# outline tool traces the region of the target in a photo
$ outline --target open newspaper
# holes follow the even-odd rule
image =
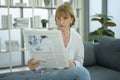
[[[68,61],[66,60],[65,53],[66,53],[64,45],[62,36],[61,31],[57,30],[48,30],[34,29],[30,30],[32,29],[28,29],[23,31],[24,35],[25,45],[26,43],[26,48],[29,52],[31,57],[34,57],[35,59],[40,61],[40,66],[37,68],[59,68],[68,67]]]

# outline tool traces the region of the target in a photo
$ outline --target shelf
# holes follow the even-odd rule
[[[16,28],[4,29],[0,28],[0,30],[8,30],[19,29],[23,29],[21,28]],[[24,27],[24,29],[25,29],[25,28]]]
[[[9,8],[33,8],[32,6],[9,6]],[[46,9],[56,9],[56,7],[34,7],[35,8]],[[8,6],[4,5],[0,5],[0,8],[8,8]]]
[[[5,49],[0,51],[0,53],[6,53],[13,52],[22,51],[26,51],[26,49],[22,48],[18,50],[13,50],[9,51],[5,50]]]
[[[1,30],[9,30],[7,29],[0,29]]]

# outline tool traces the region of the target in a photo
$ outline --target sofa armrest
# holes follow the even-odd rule
[[[82,64],[86,67],[90,66],[95,65],[96,62],[95,57],[95,48],[94,43],[90,42],[84,42],[84,50],[85,54],[83,55],[85,55],[84,60],[84,64]]]

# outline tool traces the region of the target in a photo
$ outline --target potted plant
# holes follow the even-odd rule
[[[101,36],[109,36],[114,37],[115,33],[111,30],[107,28],[109,27],[113,27],[116,26],[116,23],[111,21],[113,17],[112,16],[108,16],[105,14],[95,14],[97,15],[93,15],[91,20],[93,21],[97,21],[100,22],[101,26],[101,27],[94,31],[90,33],[89,34],[89,41],[91,41],[98,42]]]
[[[46,23],[47,25],[48,21],[47,19],[42,19],[41,21],[43,29],[44,28],[46,28]]]

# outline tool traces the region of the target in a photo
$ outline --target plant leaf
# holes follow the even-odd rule
[[[107,22],[103,24],[105,25],[103,26],[110,26],[113,27],[117,25],[113,22]]]
[[[93,18],[90,20],[95,21],[99,21],[101,19],[97,18]]]
[[[103,23],[101,19],[97,18],[92,18],[91,21],[97,21],[101,23],[102,24]]]
[[[112,30],[108,29],[110,30],[105,30],[103,33],[103,35],[114,37],[115,34]]]

